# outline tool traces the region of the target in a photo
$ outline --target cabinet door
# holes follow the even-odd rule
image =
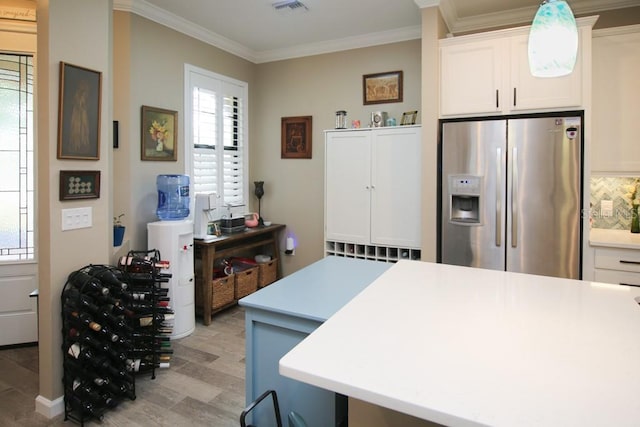
[[[637,140],[640,133],[640,80],[637,75],[640,68],[640,31],[593,37],[593,82],[592,103],[593,107],[592,120],[592,140],[591,171],[596,172],[625,172],[635,176],[640,170],[640,145]]]
[[[371,160],[370,147],[370,131],[340,131],[326,133],[325,161],[325,225],[326,239],[331,240],[344,241],[363,244],[369,244],[370,216],[370,164]]]
[[[442,116],[451,115],[493,113],[501,111],[500,92],[502,83],[503,53],[504,42],[500,40],[486,40],[445,46],[440,47],[441,71],[441,112]]]
[[[507,103],[505,111],[511,110],[516,111],[554,108],[579,107],[582,103],[582,65],[582,55],[579,48],[576,64],[573,72],[566,76],[554,78],[541,78],[532,76],[529,69],[528,52],[528,34],[510,37],[510,55],[511,59],[510,86],[507,90]]]
[[[421,129],[417,127],[406,128],[399,127],[372,131],[372,180],[371,203],[371,243],[376,244],[416,248],[420,247],[421,235]]]

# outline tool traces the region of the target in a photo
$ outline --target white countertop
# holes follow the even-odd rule
[[[589,239],[590,246],[597,246],[621,248],[636,249],[640,249],[640,233],[632,233],[628,230],[624,230],[602,229],[594,228],[590,230]]]
[[[640,307],[633,298],[640,290],[627,287],[412,261],[400,261],[382,275],[280,360],[280,373],[285,376],[424,419],[451,426],[636,426],[640,424]]]

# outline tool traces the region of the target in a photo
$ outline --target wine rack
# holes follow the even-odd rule
[[[118,267],[124,274],[130,286],[131,301],[129,307],[132,312],[131,323],[132,330],[131,337],[132,346],[129,351],[130,357],[133,362],[132,371],[135,375],[146,373],[150,373],[153,380],[156,376],[156,369],[170,368],[170,359],[173,352],[170,341],[173,328],[174,313],[170,305],[168,284],[171,274],[161,272],[169,267],[169,263],[161,259],[160,253],[156,248],[149,251],[131,251],[119,260]]]
[[[70,274],[61,294],[63,345],[63,373],[65,420],[72,419],[83,425],[86,420],[93,419],[102,420],[105,412],[116,406],[125,399],[135,400],[135,379],[131,372],[132,363],[128,355],[130,348],[129,336],[132,330],[126,319],[126,315],[130,313],[124,303],[129,295],[128,284],[122,278],[121,272],[113,267],[101,265],[89,265]]]

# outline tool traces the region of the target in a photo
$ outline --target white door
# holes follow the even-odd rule
[[[29,55],[0,53],[0,346],[38,341],[37,326],[37,299],[29,295],[38,288],[34,239],[35,213],[35,193],[33,127],[34,122],[33,107],[33,57]],[[4,44],[0,41],[0,48],[5,48]]]
[[[327,132],[325,151],[325,216],[326,238],[331,240],[361,244],[369,244],[370,228],[370,195],[371,191],[370,174],[370,131],[343,131]]]
[[[400,126],[372,131],[372,171],[371,214],[371,240],[372,244],[407,247],[417,249],[421,247],[421,127],[401,127]]]

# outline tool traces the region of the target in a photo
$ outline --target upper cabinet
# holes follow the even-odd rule
[[[591,171],[599,173],[615,172],[636,175],[640,172],[640,145],[637,140],[640,133],[640,41],[640,25],[634,25],[595,31],[593,41],[592,109],[593,113],[592,124]]]
[[[582,18],[577,20],[579,27],[579,51],[575,69],[570,75],[557,78],[534,78],[529,71],[527,46],[529,27],[522,27],[444,39],[440,40],[441,92],[441,116],[457,116],[509,114],[557,109],[578,108],[583,105],[583,69],[586,55],[590,54],[591,29],[596,18]]]

